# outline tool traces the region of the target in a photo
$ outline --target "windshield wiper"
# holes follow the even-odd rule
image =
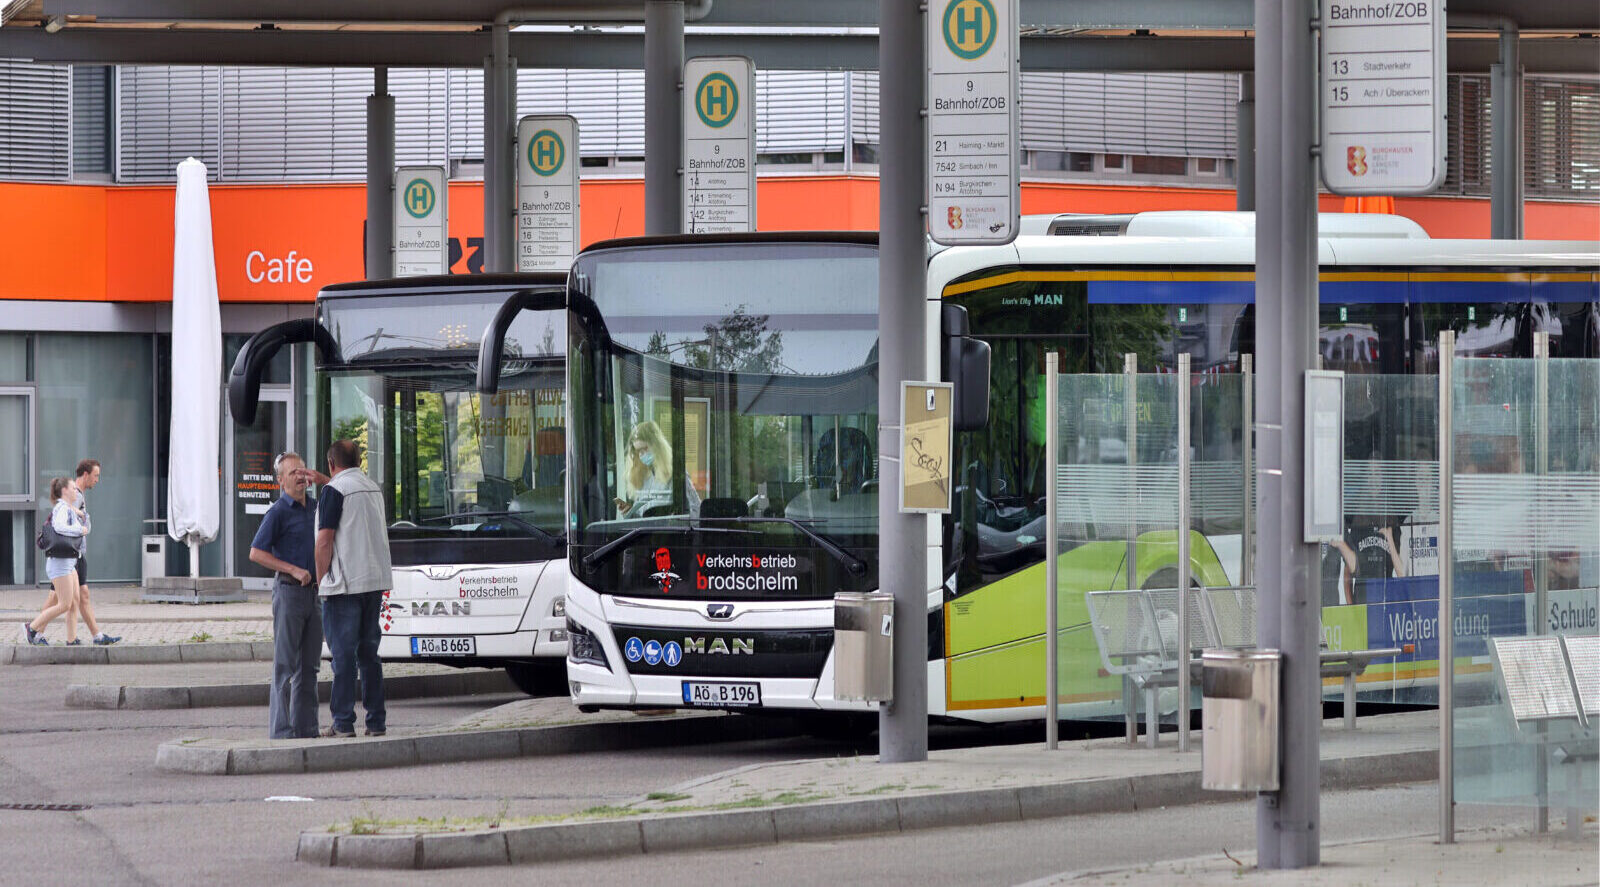
[[[745,530],[710,528],[687,525],[659,524],[646,527],[636,527],[596,549],[583,557],[581,562],[588,570],[593,568],[629,542],[641,536],[663,532],[684,534],[698,532],[725,533],[754,533],[754,531]],[[679,520],[693,520],[689,518],[673,518]]]
[[[494,511],[473,511],[457,512],[420,519],[419,523],[432,523],[461,518],[509,518],[516,523],[533,531],[549,542],[560,542],[565,541],[565,533],[553,534],[521,517],[524,512],[519,512],[504,510]]]
[[[788,525],[796,529],[838,561],[845,565],[851,574],[860,576],[865,573],[867,566],[866,562],[847,551],[827,537],[802,522],[792,518],[772,516],[745,516],[743,517],[709,518],[698,518],[702,521],[725,521],[739,523],[780,523]]]

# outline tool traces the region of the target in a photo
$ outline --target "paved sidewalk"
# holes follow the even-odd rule
[[[101,629],[123,639],[117,646],[188,645],[214,643],[241,644],[266,643],[270,659],[271,623],[270,598],[264,593],[253,593],[250,600],[236,603],[196,605],[140,602],[141,588],[128,585],[102,585],[91,583],[91,599]],[[104,654],[74,656],[64,651],[66,636],[64,618],[55,619],[45,631],[51,647],[63,647],[63,653],[20,656],[10,647],[26,647],[22,624],[38,615],[49,592],[46,588],[0,588],[0,664],[63,662],[87,663],[109,661]],[[77,632],[87,647],[91,639],[80,621]],[[152,658],[147,661],[180,661],[170,656]],[[247,655],[224,655],[222,659],[257,658]],[[187,660],[201,661],[198,650]],[[124,658],[123,662],[144,661]]]
[[[1459,834],[1454,845],[1440,845],[1434,832],[1382,840],[1323,845],[1319,867],[1288,871],[1256,870],[1254,851],[1237,853],[1235,861],[1219,855],[1122,868],[1066,873],[1033,881],[1022,887],[1051,887],[1055,885],[1114,884],[1129,887],[1168,887],[1176,883],[1206,887],[1229,885],[1295,885],[1299,887],[1412,887],[1416,885],[1516,885],[1520,887],[1589,887],[1600,882],[1600,867],[1597,863],[1600,834],[1591,822],[1580,840],[1575,842],[1551,833],[1537,835],[1526,829],[1493,829]]]
[[[198,670],[192,665],[94,666],[75,669],[67,686],[65,705],[70,708],[117,709],[162,709],[269,705],[272,664],[266,661],[219,662]],[[461,668],[428,663],[392,662],[384,664],[385,698],[395,699],[519,692],[503,669]],[[331,687],[331,670],[325,665],[319,670],[318,697],[326,703]]]
[[[1090,813],[1108,813],[1240,799],[1245,795],[1201,790],[1199,749],[1180,754],[1168,744],[1154,751],[1111,739],[1070,742],[1051,752],[1036,744],[935,751],[923,762],[884,765],[871,756],[809,760],[750,766],[663,789],[622,807],[577,812],[556,822],[504,823],[494,831],[474,831],[469,823],[417,832],[414,825],[375,826],[370,834],[349,834],[335,828],[302,832],[296,857],[311,864],[359,867],[427,868],[532,863],[579,857],[667,852],[1024,820]],[[1344,730],[1340,720],[1326,721],[1322,735],[1322,784],[1326,790],[1427,781],[1437,777],[1438,714],[1421,712],[1364,718],[1357,731]],[[753,718],[723,717],[730,726]]]
[[[190,774],[224,776],[354,770],[563,754],[592,751],[733,741],[792,735],[796,726],[785,717],[739,718],[716,712],[673,711],[660,713],[617,711],[583,714],[565,696],[524,699],[478,713],[450,725],[420,730],[393,727],[385,737],[364,737],[273,740],[262,738],[234,739],[194,736],[167,741],[158,747],[155,759],[156,769]]]

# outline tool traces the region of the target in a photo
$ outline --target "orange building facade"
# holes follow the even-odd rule
[[[23,211],[0,215],[0,239],[9,246],[0,256],[0,299],[141,303],[170,301],[173,187],[0,183],[0,202]],[[214,184],[210,190],[220,299],[226,303],[309,303],[323,285],[363,278],[364,185],[354,184]],[[761,230],[871,230],[877,227],[878,182],[874,175],[787,175],[766,177],[759,181],[758,216]],[[1122,213],[1149,210],[1231,210],[1235,195],[1230,189],[1110,185],[1032,181],[1023,183],[1021,209],[1026,214],[1067,212]],[[582,243],[644,233],[643,181],[635,178],[589,178],[581,184]],[[1483,238],[1489,233],[1489,202],[1485,199],[1457,197],[1396,198],[1396,213],[1415,220],[1434,238]],[[1528,202],[1524,213],[1527,239],[1600,239],[1600,203]],[[471,273],[481,269],[482,187],[474,181],[450,185],[452,272]],[[1322,195],[1322,211],[1341,211],[1343,198]]]

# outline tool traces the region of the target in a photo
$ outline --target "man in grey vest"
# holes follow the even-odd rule
[[[326,454],[331,477],[307,470],[307,475],[323,484],[318,502],[315,556],[319,594],[322,600],[324,633],[331,653],[333,676],[330,703],[333,724],[321,731],[324,737],[354,737],[354,712],[358,670],[367,736],[383,736],[387,729],[378,646],[381,636],[380,620],[386,592],[392,588],[392,573],[382,489],[360,469],[361,453],[357,443],[347,439],[334,442]]]

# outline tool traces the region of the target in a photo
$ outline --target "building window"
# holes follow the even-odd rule
[[[1176,157],[1141,155],[1133,155],[1131,159],[1131,170],[1134,175],[1184,176],[1187,172],[1187,163],[1186,158]]]
[[[1119,154],[1105,154],[1103,157],[1103,169],[1106,171],[1123,171],[1125,168],[1125,155]]]
[[[1220,164],[1218,158],[1196,158],[1195,171],[1197,175],[1218,175],[1220,168]]]
[[[88,178],[109,177],[112,172],[111,161],[114,156],[113,137],[113,67],[102,65],[74,65],[71,76],[72,172],[74,178]]]

